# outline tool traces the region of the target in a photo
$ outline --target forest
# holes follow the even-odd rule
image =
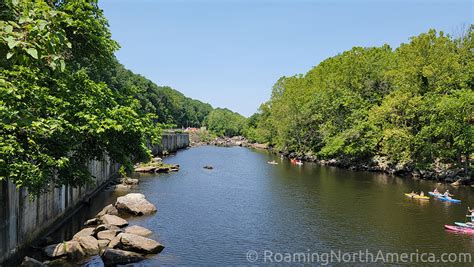
[[[212,109],[211,105],[189,98],[169,87],[160,87],[145,78],[126,69],[119,63],[114,54],[119,48],[119,44],[113,40],[105,17],[96,0],[84,1],[44,1],[11,0],[0,2],[0,154],[0,180],[10,179],[17,187],[27,188],[30,195],[37,195],[46,190],[49,184],[79,186],[92,181],[86,164],[93,159],[102,159],[106,156],[130,169],[134,163],[148,160],[151,155],[146,143],[159,143],[162,128],[195,126],[199,127]]]
[[[440,167],[449,168],[463,168],[466,173],[472,173],[472,163],[474,148],[474,53],[474,28],[472,24],[462,35],[454,37],[433,30],[423,33],[394,49],[387,45],[380,47],[356,47],[321,62],[304,75],[298,75],[280,78],[273,87],[270,100],[261,105],[258,112],[249,118],[245,135],[254,142],[269,143],[277,150],[315,157],[319,159],[336,159],[346,163],[368,162],[376,156],[386,158],[390,164],[428,170]]]

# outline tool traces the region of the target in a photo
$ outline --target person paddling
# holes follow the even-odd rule
[[[420,192],[419,196],[424,197],[425,195],[423,191],[420,191]]]
[[[435,194],[439,194],[439,192],[437,188],[435,188],[433,192]]]
[[[466,215],[466,217],[470,217],[471,219],[471,223],[474,223],[474,209],[470,209],[470,207],[468,207],[468,213],[472,213],[470,215]]]

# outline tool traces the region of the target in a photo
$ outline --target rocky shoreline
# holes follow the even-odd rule
[[[159,242],[149,238],[154,233],[150,230],[138,225],[130,225],[126,218],[137,216],[153,215],[157,212],[157,208],[145,198],[144,194],[136,193],[128,193],[139,183],[139,179],[124,177],[111,182],[108,189],[125,195],[117,197],[115,203],[106,206],[92,218],[88,219],[81,230],[74,234],[70,240],[65,240],[59,243],[50,244],[48,238],[42,239],[47,245],[40,248],[41,254],[37,259],[27,256],[23,258],[21,266],[114,266],[139,262],[145,259],[148,255],[160,253],[165,247]],[[157,157],[148,163],[142,163],[135,166],[135,173],[166,173],[179,171],[179,165],[164,164],[161,158]]]
[[[148,238],[153,232],[141,226],[135,225],[131,226],[123,217],[128,216],[138,216],[155,214],[157,210],[155,206],[147,200],[144,195],[137,193],[131,193],[117,198],[116,202],[105,207],[94,217],[88,220],[84,224],[84,228],[74,234],[71,240],[45,246],[42,251],[47,260],[42,262],[30,257],[25,257],[21,266],[75,266],[79,265],[96,266],[112,266],[137,262],[144,260],[147,255],[160,253],[164,248],[162,244],[152,239]]]
[[[325,166],[331,166],[353,170],[375,172],[381,172],[389,174],[420,179],[433,180],[441,182],[450,183],[454,185],[474,185],[474,180],[471,174],[467,174],[463,168],[455,168],[446,164],[437,163],[433,170],[420,170],[411,165],[391,164],[385,157],[377,156],[373,157],[370,161],[357,163],[336,159],[325,160],[317,158],[310,153],[299,154],[294,152],[277,151],[265,144],[251,143],[242,136],[230,137],[219,137],[209,142],[201,143],[194,143],[193,146],[208,145],[227,147],[237,146],[268,150],[273,153],[278,154],[290,159],[296,158],[303,161],[316,163]]]

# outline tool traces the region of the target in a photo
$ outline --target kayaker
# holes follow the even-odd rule
[[[468,212],[472,214],[468,215],[465,216],[472,218],[471,219],[471,223],[472,221],[474,224],[474,209],[470,209],[470,207],[468,207]]]
[[[444,197],[449,198],[450,196],[449,190],[446,190],[444,194],[443,195]]]
[[[437,188],[435,188],[433,192],[435,194],[439,194],[439,192]]]
[[[424,197],[425,195],[423,191],[420,191],[420,192],[419,196]]]

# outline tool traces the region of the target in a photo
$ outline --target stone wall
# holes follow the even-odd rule
[[[52,226],[54,222],[67,214],[71,214],[79,205],[81,201],[89,198],[103,185],[108,182],[109,178],[117,175],[120,165],[112,162],[107,158],[103,161],[93,161],[89,164],[89,168],[95,182],[91,185],[85,187],[75,188],[68,186],[62,186],[58,188],[52,186],[50,191],[33,200],[29,199],[27,190],[21,188],[17,188],[10,182],[4,181],[0,181],[0,264],[39,236],[39,234]],[[173,133],[163,133],[162,144],[153,148],[153,153],[162,153],[163,151],[174,152],[181,148],[189,147],[189,138],[188,134]]]

